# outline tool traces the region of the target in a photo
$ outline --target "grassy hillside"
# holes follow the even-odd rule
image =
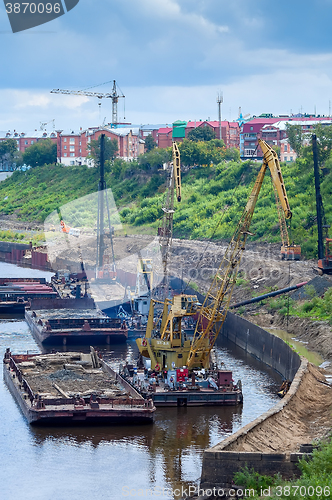
[[[179,237],[197,239],[205,238],[228,239],[232,236],[260,167],[260,163],[231,161],[221,163],[215,166],[193,168],[182,175],[183,193],[181,203],[175,202],[176,206],[174,217],[174,236]],[[64,167],[57,165],[47,165],[42,167],[37,167],[26,172],[16,172],[9,178],[0,184],[0,214],[15,214],[23,220],[32,220],[41,222],[54,210],[67,202],[96,191],[98,184],[98,171],[84,167]],[[166,175],[164,171],[147,163],[143,164],[136,162],[127,163],[117,159],[113,164],[108,165],[106,176],[107,186],[111,188],[124,225],[140,234],[147,227],[154,231],[161,224],[163,200],[166,182]],[[290,226],[291,239],[302,246],[303,253],[310,258],[316,255],[317,240],[315,216],[316,212],[312,161],[309,157],[291,164],[283,165],[282,170],[293,216]],[[251,229],[254,234],[250,239],[262,241],[279,242],[280,236],[276,206],[269,173],[267,172],[256,208]],[[322,171],[321,188],[327,223],[332,223],[332,160],[327,160]]]

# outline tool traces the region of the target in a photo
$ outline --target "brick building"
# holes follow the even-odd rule
[[[57,131],[52,131],[50,132],[38,130],[27,132],[17,132],[15,129],[14,131],[0,132],[0,141],[4,141],[10,139],[16,140],[17,145],[17,149],[23,153],[30,146],[37,143],[39,141],[48,138],[50,138],[53,142],[57,143]]]
[[[175,121],[172,127],[164,127],[159,129],[157,135],[157,141],[158,147],[163,148],[170,147],[173,139],[177,142],[182,142],[184,138],[187,138],[190,131],[199,127],[210,127],[215,132],[215,136],[218,140],[220,137],[220,132],[219,121],[191,121],[187,122],[183,121]],[[238,122],[221,121],[221,139],[224,141],[226,148],[234,147],[239,149],[240,128]]]
[[[295,161],[297,154],[287,146],[287,151],[285,148],[286,142],[288,145],[286,126],[287,123],[294,125],[301,125],[303,132],[310,132],[319,123],[323,125],[332,125],[332,119],[324,117],[276,117],[272,118],[258,117],[247,122],[242,125],[240,135],[240,154],[242,159],[250,159],[252,158],[261,160],[263,156],[261,149],[258,145],[258,138],[265,140],[269,145],[279,147],[283,146],[281,161]],[[287,156],[286,160],[282,159]]]
[[[118,144],[118,154],[117,156],[128,161],[135,159],[140,155],[144,153],[144,141],[140,137],[138,128],[122,128],[114,129],[106,127],[96,127],[83,130],[81,129],[77,131],[73,130],[58,132],[57,143],[57,161],[62,164],[67,166],[72,165],[80,165],[85,164],[89,166],[93,166],[93,160],[88,158],[89,153],[88,146],[92,140],[98,140],[101,134],[111,139],[115,139]]]

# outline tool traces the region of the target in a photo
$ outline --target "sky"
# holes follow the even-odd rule
[[[223,93],[222,118],[226,120],[238,119],[240,106],[243,115],[258,115],[262,113],[286,114],[303,112],[327,115],[332,112],[332,38],[330,25],[332,17],[332,0],[280,0],[276,2],[263,0],[81,0],[76,6],[64,15],[38,27],[12,34],[4,3],[0,5],[0,41],[1,61],[0,86],[0,131],[15,130],[20,132],[40,129],[42,123],[48,122],[47,129],[79,129],[111,122],[111,99],[103,99],[99,107],[97,98],[51,94],[51,89],[86,90],[110,93],[114,79],[125,96],[118,101],[118,120],[136,124],[170,124],[177,120],[218,120],[217,95]]]

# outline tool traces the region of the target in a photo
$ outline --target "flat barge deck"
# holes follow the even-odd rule
[[[152,401],[144,398],[115,372],[112,368],[97,356],[93,349],[90,355],[77,352],[49,354],[28,354],[12,355],[7,348],[4,360],[4,378],[13,396],[30,424],[41,425],[76,425],[80,424],[87,425],[140,424],[152,422],[155,409]]]
[[[115,318],[109,318],[96,309],[75,309],[65,308],[63,309],[36,309],[30,310],[26,309],[25,314],[25,318],[37,342],[43,345],[97,345],[104,344],[121,343],[126,341],[128,337],[128,331],[125,321]]]

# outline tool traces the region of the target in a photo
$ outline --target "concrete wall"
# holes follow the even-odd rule
[[[221,335],[222,335],[258,359],[274,369],[284,378],[292,381],[301,363],[300,356],[287,344],[281,339],[271,334],[260,327],[251,323],[245,319],[230,312],[228,312],[227,316],[222,328]]]

